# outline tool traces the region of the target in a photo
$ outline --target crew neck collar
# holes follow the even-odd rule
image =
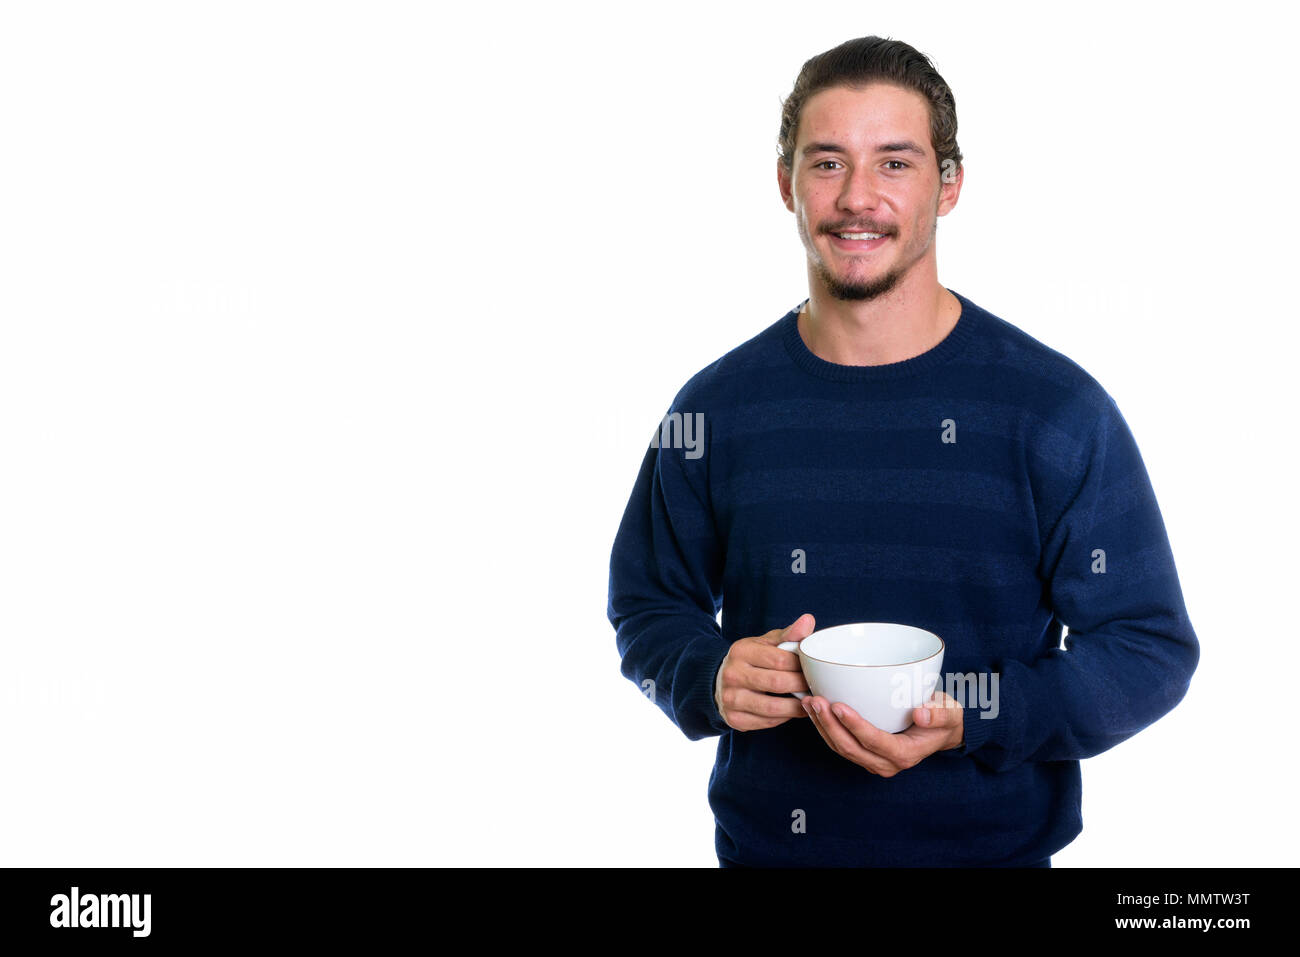
[[[809,299],[803,300],[781,320],[783,338],[786,348],[795,364],[805,371],[820,378],[843,382],[881,381],[908,376],[931,369],[948,360],[961,351],[973,337],[978,320],[978,307],[961,294],[949,289],[962,305],[957,322],[944,339],[927,351],[908,359],[888,364],[867,366],[843,365],[823,360],[808,349],[798,330],[798,315]]]

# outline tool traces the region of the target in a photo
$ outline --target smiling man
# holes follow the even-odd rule
[[[953,94],[927,58],[905,43],[868,36],[809,59],[782,107],[777,182],[807,252],[809,296],[768,328],[702,370],[680,390],[649,446],[612,549],[608,609],[626,676],[645,689],[688,738],[720,737],[709,789],[718,859],[723,866],[1043,866],[1082,830],[1080,761],[1109,749],[1164,715],[1184,697],[1199,657],[1159,508],[1134,438],[1110,395],[1078,365],[937,281],[937,220],[954,209],[964,180]],[[913,726],[890,735],[839,702],[809,694],[796,654],[777,645],[849,622],[895,622],[930,630],[946,644],[939,691],[912,714]],[[697,423],[691,449],[683,448],[682,422]]]

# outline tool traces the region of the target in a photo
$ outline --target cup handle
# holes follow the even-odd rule
[[[777,647],[782,650],[789,651],[797,651],[799,647],[799,641],[786,641],[780,643]],[[796,697],[800,699],[807,697],[807,692],[791,692]]]

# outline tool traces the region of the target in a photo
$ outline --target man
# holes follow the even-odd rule
[[[690,739],[720,736],[708,797],[716,820],[716,851],[722,866],[1041,866],[1082,831],[1080,760],[1105,751],[1167,713],[1185,694],[1199,657],[1163,522],[1135,441],[1113,400],[1085,370],[937,281],[935,223],[955,207],[964,179],[953,95],[928,59],[905,43],[871,37],[849,42],[807,61],[783,107],[777,180],[808,254],[809,297],[770,327],[695,375],[678,394],[648,450],[613,547],[608,609],[627,678],[656,690],[653,699]],[[775,646],[829,626],[858,621],[900,622],[936,633],[947,645],[939,688],[903,733],[886,734],[840,703],[809,695],[795,653]]]

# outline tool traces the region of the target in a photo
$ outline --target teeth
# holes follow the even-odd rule
[[[837,233],[836,235],[842,238],[852,240],[872,240],[882,238],[884,234],[864,233]]]

